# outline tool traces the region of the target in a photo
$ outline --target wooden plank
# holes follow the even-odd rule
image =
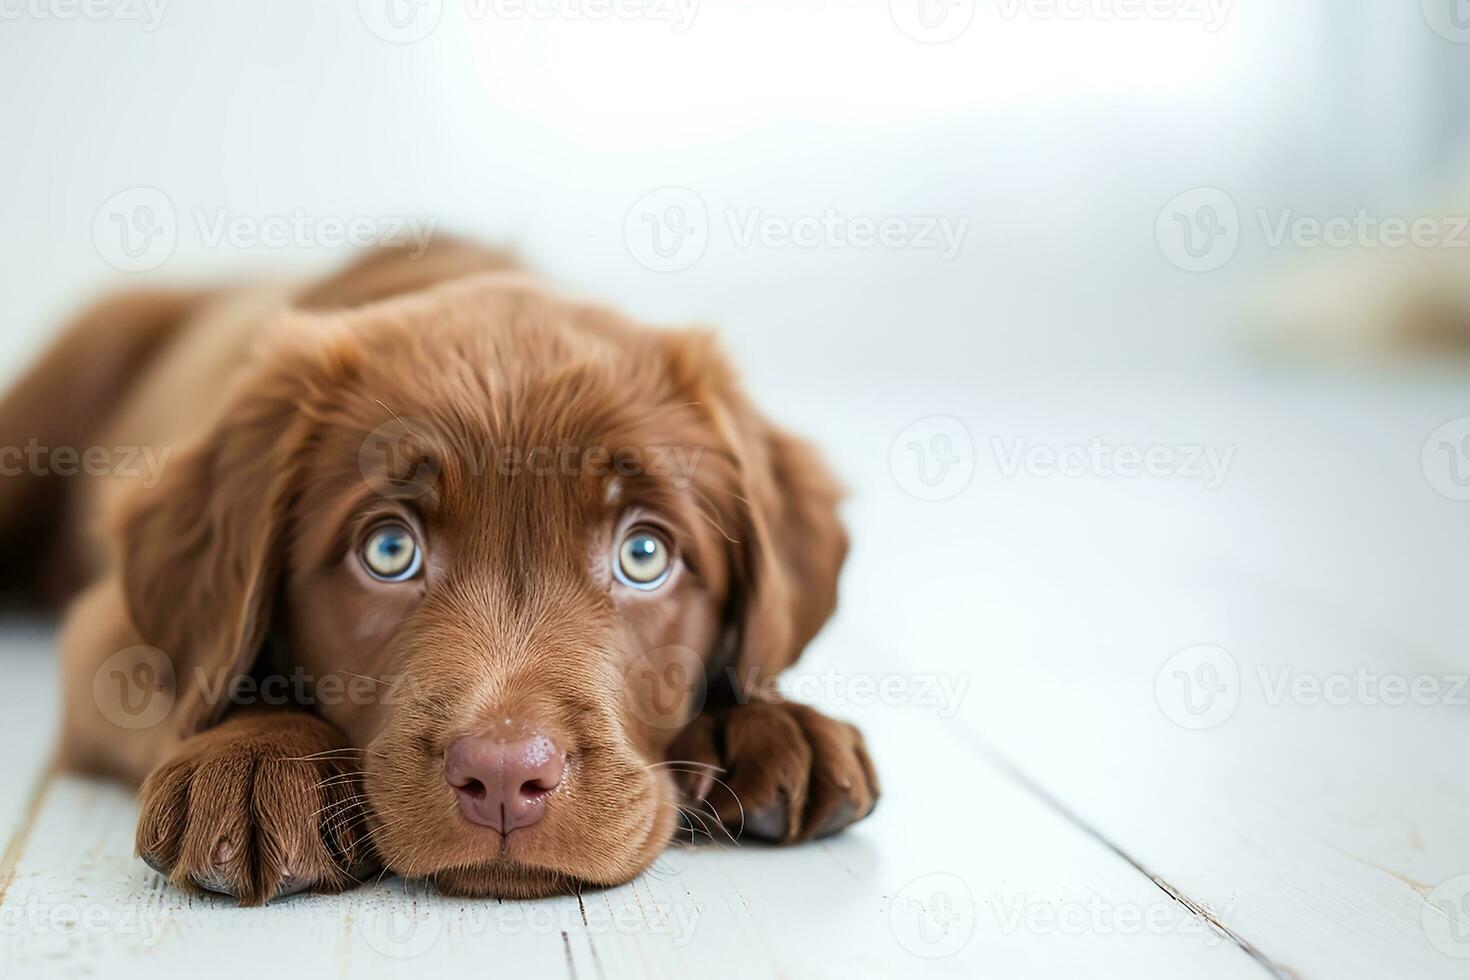
[[[50,747],[58,716],[59,701],[55,694],[54,634],[45,624],[27,620],[7,620],[0,627],[0,662],[7,670],[7,683],[0,686],[0,718],[4,718],[12,749],[0,754],[0,904],[14,877],[16,866],[39,816],[49,784]]]
[[[10,835],[32,801],[40,778],[50,756],[50,740],[59,716],[59,702],[56,695],[54,633],[47,624],[30,620],[0,619],[0,659],[6,666],[6,683],[0,686],[0,717],[4,717],[6,728],[23,747],[23,751],[0,753],[0,832]]]
[[[936,396],[935,410],[970,422],[976,474],[966,492],[936,504],[916,500],[888,478],[887,442],[911,421],[877,399],[871,407],[828,433],[850,464],[849,483],[872,490],[853,504],[857,546],[844,594],[854,651],[877,670],[922,671],[970,683],[953,717],[1056,801],[1059,808],[1190,900],[1203,902],[1287,975],[1308,977],[1461,976],[1470,945],[1444,938],[1451,923],[1467,926],[1456,883],[1470,885],[1470,774],[1457,751],[1466,723],[1463,593],[1470,536],[1465,506],[1436,494],[1420,463],[1424,440],[1442,421],[1465,413],[1464,380],[1291,378],[1138,384],[1093,379],[1071,391],[1051,380],[1029,391],[1024,380]],[[1098,434],[1110,445],[1236,447],[1229,477],[1213,491],[1189,479],[1004,475],[994,440],[1084,447]],[[1177,723],[1158,695],[1171,656],[1204,643],[1225,648],[1238,668],[1235,712],[1216,726],[1194,731]],[[1349,682],[1362,671],[1373,687],[1389,677],[1428,681],[1448,703],[1384,705],[1351,693],[1345,705],[1275,696],[1280,681]]]

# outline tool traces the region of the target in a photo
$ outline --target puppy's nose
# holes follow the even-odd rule
[[[509,738],[483,735],[459,738],[450,744],[445,755],[445,779],[455,791],[461,812],[472,823],[493,828],[502,833],[536,823],[543,816],[547,795],[560,783],[564,770],[564,752],[549,736],[534,732]]]

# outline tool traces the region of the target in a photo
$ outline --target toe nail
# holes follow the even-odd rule
[[[205,890],[239,898],[239,891],[224,875],[217,873],[195,873],[190,876],[194,883]]]
[[[835,833],[854,822],[857,812],[856,804],[849,800],[842,803],[817,832],[816,836],[825,836]]]
[[[284,876],[273,898],[282,898],[299,893],[309,887],[310,882],[303,879],[295,879],[289,876]]]
[[[755,836],[768,839],[781,839],[786,835],[787,823],[785,807],[775,806],[746,814],[745,825],[746,831]]]

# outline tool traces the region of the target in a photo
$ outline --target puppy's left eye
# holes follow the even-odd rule
[[[402,524],[395,523],[383,525],[371,532],[360,548],[360,558],[364,566],[373,577],[385,582],[400,582],[413,578],[421,568],[422,562],[421,550],[411,530]]]
[[[672,561],[671,548],[660,533],[645,527],[636,527],[625,534],[618,548],[615,565],[617,577],[623,583],[639,590],[653,590],[666,580],[671,569]]]

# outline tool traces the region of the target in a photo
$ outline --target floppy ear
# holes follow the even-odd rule
[[[744,526],[739,536],[742,568],[735,581],[738,643],[735,663],[740,685],[748,690],[790,666],[827,621],[836,607],[839,573],[847,552],[848,539],[836,513],[841,492],[812,445],[780,430],[753,413],[741,427],[745,445],[739,450],[746,510]]]
[[[706,407],[725,447],[705,462],[727,492],[712,494],[713,505],[735,529],[729,534],[731,585],[724,640],[711,665],[716,673],[732,668],[736,694],[752,692],[793,663],[831,615],[836,605],[839,573],[847,552],[847,536],[836,514],[841,492],[814,447],[769,423],[745,398],[714,336],[702,330],[666,332],[665,350],[673,377],[695,402]]]
[[[123,589],[131,618],[145,643],[163,651],[173,662],[177,697],[173,714],[186,738],[210,726],[222,718],[237,680],[249,672],[266,636],[289,508],[296,489],[292,461],[307,435],[307,420],[296,411],[295,387],[286,376],[254,377],[236,391],[226,410],[201,442],[167,464],[157,487],[136,489],[119,516],[120,565]]]

